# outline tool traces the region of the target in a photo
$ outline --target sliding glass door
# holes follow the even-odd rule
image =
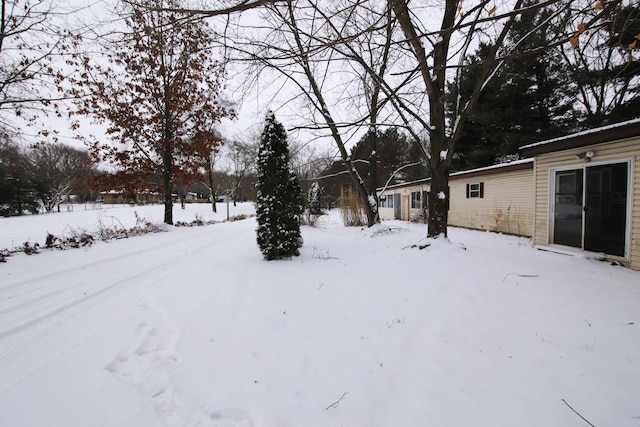
[[[568,246],[581,248],[583,237],[583,169],[575,169],[577,170],[560,171],[556,172],[555,181],[555,202],[554,225],[554,243]]]
[[[585,215],[585,223],[584,250],[598,252],[620,256],[624,256],[625,252],[627,213],[627,196],[628,174],[626,162],[586,168]]]
[[[629,162],[590,166],[586,165],[580,168],[555,172],[555,192],[553,226],[553,243],[618,256],[625,256],[627,229],[627,209]]]

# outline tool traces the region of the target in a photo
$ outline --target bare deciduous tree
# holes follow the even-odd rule
[[[0,0],[0,127],[7,129],[16,129],[9,115],[24,116],[31,112],[27,120],[34,120],[37,113],[52,111],[59,115],[55,101],[65,98],[63,83],[67,77],[62,59],[70,63],[76,62],[75,51],[80,38],[62,26],[63,10],[51,0]]]
[[[580,39],[573,39],[574,47],[565,44],[560,51],[578,92],[578,103],[585,116],[585,120],[590,128],[640,114],[640,6],[630,1],[625,1],[615,8],[608,8],[609,12],[598,31],[583,32]],[[583,17],[567,14],[566,19],[576,27],[581,24]],[[590,10],[589,17],[598,14],[598,10]]]
[[[32,180],[37,183],[36,187],[38,195],[41,200],[47,212],[51,212],[55,208],[60,209],[60,204],[66,201],[68,196],[79,190],[81,185],[95,172],[95,166],[89,154],[86,150],[76,148],[60,143],[43,143],[35,146],[32,150],[30,158]]]
[[[433,237],[447,233],[449,194],[448,180],[452,161],[465,124],[484,88],[504,62],[504,58],[515,53],[528,35],[524,35],[512,45],[506,47],[504,43],[515,21],[524,11],[553,5],[555,9],[548,19],[559,19],[567,11],[585,18],[576,29],[568,28],[557,34],[555,40],[548,41],[546,46],[533,46],[541,52],[557,43],[567,42],[590,29],[595,28],[603,14],[615,5],[615,1],[598,6],[596,2],[558,1],[527,2],[523,0],[512,2],[499,2],[481,0],[471,4],[448,0],[440,7],[431,9],[433,18],[438,17],[439,25],[430,27],[426,22],[419,20],[413,5],[408,0],[388,0],[400,25],[414,62],[413,69],[419,74],[428,105],[428,119],[423,127],[429,139],[431,182],[429,202],[428,235]],[[455,87],[460,83],[460,74],[470,47],[479,40],[485,40],[490,47],[482,62],[476,65],[479,69],[478,77],[471,92],[463,99],[460,95],[455,102],[455,116],[453,120],[447,120],[445,104],[447,83],[451,81]],[[598,10],[595,14],[588,16],[585,11]]]
[[[360,127],[376,128],[379,110],[384,103],[380,98],[379,79],[374,79],[360,66],[359,62],[382,74],[386,71],[392,28],[388,8],[378,6],[367,12],[353,5],[343,8],[333,2],[327,2],[329,8],[323,9],[313,2],[284,1],[271,4],[264,9],[263,24],[246,32],[246,25],[240,26],[244,30],[229,38],[229,46],[237,53],[240,59],[254,61],[254,80],[262,73],[269,72],[276,73],[288,80],[295,89],[291,102],[297,102],[306,122],[293,128],[319,131],[329,135],[333,141],[351,179],[351,184],[362,201],[369,226],[378,221],[377,206],[375,192],[375,172],[371,174],[369,182],[360,173],[350,157],[347,147],[348,138],[343,130],[350,129],[351,134]],[[348,55],[358,57],[360,62],[352,61],[335,48],[345,42],[342,32],[355,32],[348,39],[363,37],[367,39],[367,46],[349,50]],[[363,87],[368,90],[368,100],[362,103],[360,93]],[[351,12],[360,14],[354,21],[350,20]],[[371,150],[373,157],[377,151]]]
[[[241,185],[248,173],[255,169],[258,150],[258,146],[257,141],[249,141],[243,142],[236,139],[227,143],[225,147],[225,156],[227,160],[228,167],[228,171],[231,181],[230,189],[234,207],[242,197],[240,193]]]

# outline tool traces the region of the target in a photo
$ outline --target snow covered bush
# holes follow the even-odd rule
[[[297,180],[295,173],[291,171],[286,133],[282,124],[276,121],[273,111],[267,111],[265,127],[261,136],[261,142],[257,160],[257,173],[258,171],[256,213],[258,225],[257,231],[257,243],[266,260],[279,259],[299,255],[299,250],[303,242],[300,230],[300,217],[304,210],[302,192]]]
[[[323,189],[316,180],[311,186],[308,195],[308,206],[310,214],[315,215],[322,215],[323,213],[321,203],[321,197],[323,193]]]
[[[303,225],[315,226],[319,217],[324,214],[321,204],[321,198],[323,193],[323,189],[316,180],[311,186],[308,192],[308,196],[307,201],[308,207],[305,214],[303,218]]]

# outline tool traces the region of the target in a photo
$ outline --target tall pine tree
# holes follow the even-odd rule
[[[515,158],[519,147],[528,143],[551,138],[567,133],[575,123],[576,113],[573,106],[576,93],[557,50],[539,48],[550,45],[549,40],[557,30],[548,21],[551,11],[547,9],[532,9],[514,21],[512,31],[505,42],[501,52],[505,55],[504,64],[478,99],[477,107],[470,116],[463,132],[452,167],[455,171],[487,166]],[[464,97],[470,94],[481,70],[479,65],[484,61],[492,46],[482,43],[475,53],[466,59],[466,67],[461,74],[462,78],[461,86]],[[457,113],[455,109],[457,93],[453,87],[448,102],[450,119],[454,120]],[[524,43],[519,42],[527,35]]]
[[[302,192],[297,180],[295,173],[291,170],[286,132],[281,124],[277,122],[273,111],[267,111],[265,127],[261,136],[261,142],[257,162],[258,179],[257,186],[257,242],[266,260],[271,260],[285,258],[299,255],[299,250],[303,242],[300,230],[300,217],[304,210]]]

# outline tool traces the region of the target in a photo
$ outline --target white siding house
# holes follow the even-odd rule
[[[528,159],[499,165],[460,172],[451,174],[449,179],[450,197],[448,225],[483,230],[487,230],[531,237],[533,228],[533,159]],[[427,206],[425,205],[426,195],[430,188],[429,178],[417,181],[393,186],[377,191],[381,201],[380,212],[381,219],[397,219],[417,221],[423,221]]]
[[[534,244],[552,249],[593,253],[640,271],[640,168],[636,164],[640,156],[640,118],[629,121],[523,146],[520,151],[530,159],[450,174],[449,225],[533,237]],[[378,189],[381,200],[380,219],[424,220],[427,207],[421,204],[429,190],[429,179]]]
[[[635,165],[640,156],[640,119],[621,123],[521,147],[522,152],[526,155],[535,157],[535,227],[533,235],[535,244],[603,254],[609,259],[615,260],[640,271],[640,169]]]

